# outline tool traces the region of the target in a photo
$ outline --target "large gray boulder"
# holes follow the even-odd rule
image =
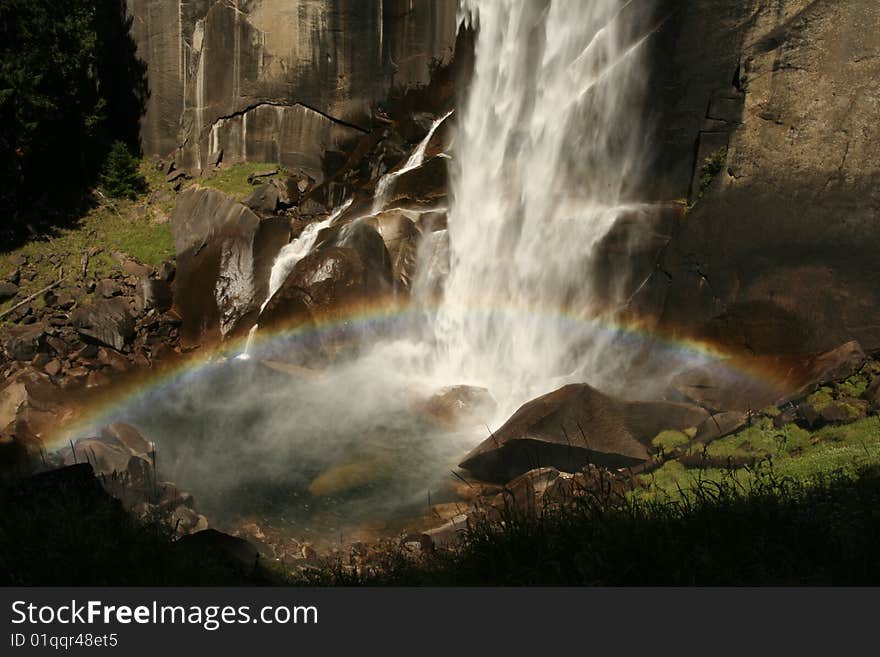
[[[504,483],[534,468],[552,466],[564,471],[575,472],[589,463],[612,468],[632,466],[648,459],[651,442],[663,430],[683,430],[697,427],[709,417],[706,411],[693,405],[664,402],[628,402],[606,395],[586,384],[571,384],[526,403],[499,429],[466,456],[460,466],[483,480]]]
[[[183,320],[181,335],[186,342],[195,343],[214,340],[246,332],[254,322],[258,311],[268,294],[269,277],[273,261],[290,236],[289,222],[282,218],[261,219],[248,208],[224,193],[211,189],[192,187],[181,193],[171,217],[177,261],[175,304]]]

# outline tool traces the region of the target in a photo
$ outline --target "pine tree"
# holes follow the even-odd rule
[[[106,160],[101,182],[105,193],[114,198],[128,198],[133,199],[146,190],[146,181],[140,173],[138,166],[138,159],[131,153],[126,145],[120,141],[116,141],[112,146]]]

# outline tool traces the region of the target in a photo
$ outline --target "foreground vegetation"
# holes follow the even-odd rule
[[[839,472],[807,482],[777,475],[769,463],[762,463],[746,487],[729,478],[718,482],[706,480],[674,498],[658,499],[591,494],[533,516],[510,509],[499,519],[472,522],[459,548],[416,557],[403,546],[388,546],[382,566],[358,570],[343,562],[327,563],[295,578],[267,564],[247,574],[222,555],[182,550],[159,525],[140,525],[115,501],[95,490],[63,490],[40,483],[0,494],[0,585],[189,585],[260,584],[408,586],[555,585],[880,585],[880,468],[870,468],[851,475]]]
[[[675,498],[649,500],[638,496],[615,500],[598,494],[573,499],[563,507],[534,516],[510,510],[498,521],[477,521],[469,527],[458,550],[441,551],[420,562],[407,557],[402,549],[389,551],[383,568],[358,572],[339,563],[313,575],[311,583],[353,585],[483,586],[664,585],[880,585],[880,555],[876,548],[880,535],[880,468],[869,469],[852,476],[839,473],[808,482],[780,476],[767,464],[756,469],[747,487],[729,479],[717,482],[705,480]]]

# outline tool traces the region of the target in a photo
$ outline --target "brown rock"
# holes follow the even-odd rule
[[[62,365],[60,361],[55,358],[47,363],[43,369],[45,373],[52,377],[56,376],[60,373],[62,369]]]
[[[526,403],[498,430],[465,457],[461,467],[488,481],[507,481],[534,468],[552,466],[565,471],[575,471],[590,463],[611,468],[631,466],[648,459],[651,440],[662,431],[668,429],[682,430],[698,426],[709,416],[707,412],[695,406],[665,402],[627,402],[605,395],[587,384],[572,384]]]
[[[101,437],[106,440],[113,441],[123,446],[129,450],[134,454],[141,455],[149,455],[153,450],[153,444],[148,440],[134,427],[128,424],[122,423],[113,423],[102,430]]]

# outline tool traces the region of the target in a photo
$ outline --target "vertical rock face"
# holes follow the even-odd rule
[[[320,155],[372,126],[372,106],[384,100],[392,88],[405,88],[428,83],[432,66],[451,59],[456,35],[456,2],[441,0],[128,0],[139,56],[147,63],[150,95],[142,127],[144,152],[164,156],[174,154],[184,166],[199,168],[222,149],[224,160],[277,160],[288,165],[315,169]]]
[[[672,164],[661,162],[656,166],[664,195],[690,199],[693,205],[658,263],[657,274],[640,292],[651,316],[660,317],[666,330],[716,342],[732,349],[761,354],[821,352],[855,338],[869,351],[880,349],[880,228],[880,152],[874,146],[880,139],[880,5],[856,0],[744,0],[737,2],[710,1],[685,5],[669,2],[671,14],[662,31],[667,59],[658,63],[659,149]],[[718,19],[700,20],[716,10]]]

